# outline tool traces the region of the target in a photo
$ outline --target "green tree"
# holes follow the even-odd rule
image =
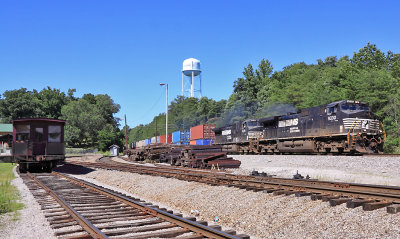
[[[31,118],[40,117],[41,113],[40,102],[37,97],[37,90],[29,91],[25,88],[20,88],[22,89],[6,91],[3,94],[3,99],[0,99],[0,117],[4,123],[11,123],[12,119],[27,118]]]
[[[69,100],[65,93],[60,91],[59,89],[52,89],[48,86],[49,87],[43,89],[38,93],[36,97],[37,97],[40,103],[40,108],[41,112],[40,113],[41,117],[50,118],[55,118],[57,119],[61,117],[61,109],[64,105],[68,103]]]
[[[106,124],[106,120],[102,117],[101,112],[97,107],[95,107],[86,100],[82,98],[76,101],[72,101],[66,105],[62,109],[62,116],[67,122],[65,129],[65,138],[69,145],[82,147],[83,146],[91,147],[95,146],[98,138],[98,132],[103,129],[104,125]]]
[[[107,123],[112,125],[112,126],[116,128],[118,126],[120,119],[114,117],[114,114],[118,113],[120,109],[120,105],[115,103],[114,102],[109,95],[105,94],[99,94],[94,97],[96,105],[105,119]]]
[[[124,137],[123,133],[110,124],[106,124],[99,132],[98,130],[98,149],[102,151],[107,151],[111,145],[115,144],[121,147],[124,145],[122,141]]]
[[[353,54],[353,58],[351,60],[352,64],[356,65],[358,69],[379,69],[386,68],[388,64],[387,58],[384,53],[377,48],[375,44],[370,44],[369,42],[366,46]]]

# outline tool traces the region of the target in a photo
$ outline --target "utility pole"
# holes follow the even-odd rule
[[[155,139],[156,137],[155,141],[157,144],[157,117],[154,119],[156,119],[155,124]]]
[[[166,144],[168,144],[168,84],[160,83],[160,87],[161,86],[165,85],[166,87]]]
[[[126,114],[124,115],[125,119],[125,134],[126,144],[125,145],[126,149],[128,149],[128,145],[127,130],[127,125]]]

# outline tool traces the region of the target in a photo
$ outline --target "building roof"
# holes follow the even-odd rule
[[[12,124],[0,124],[0,132],[8,132],[12,133],[13,131],[13,129]]]

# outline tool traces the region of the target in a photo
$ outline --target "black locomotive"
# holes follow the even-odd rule
[[[328,104],[302,110],[296,113],[289,113],[286,115],[274,116],[261,119],[249,119],[239,123],[215,129],[215,144],[223,145],[224,150],[232,152],[247,153],[340,153],[351,154],[382,153],[385,136],[383,128],[377,116],[371,112],[367,103],[357,101],[343,100]]]

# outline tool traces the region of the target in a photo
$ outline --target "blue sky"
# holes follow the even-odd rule
[[[276,71],[296,62],[316,63],[317,59],[333,55],[338,56],[350,55],[370,42],[375,44],[383,51],[400,52],[400,5],[399,1],[235,1],[103,1],[96,0],[74,1],[13,1],[2,0],[0,4],[0,93],[22,87],[39,90],[48,86],[66,91],[70,88],[75,88],[79,97],[86,93],[110,95],[121,107],[120,118],[127,114],[128,123],[131,127],[151,121],[154,116],[165,111],[165,88],[159,86],[160,82],[169,83],[170,101],[181,93],[181,71],[183,59],[193,57],[202,61],[203,95],[216,100],[227,99],[232,92],[233,82],[242,75],[243,68],[249,64],[257,65],[262,58],[270,59]]]

